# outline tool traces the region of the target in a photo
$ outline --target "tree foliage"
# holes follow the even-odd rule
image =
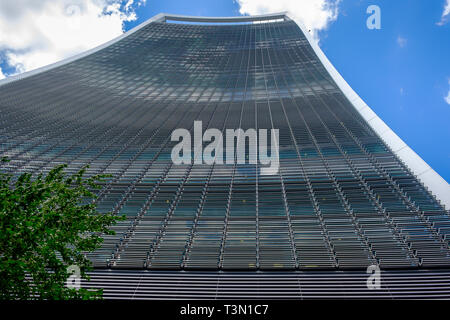
[[[59,165],[46,174],[33,175],[29,173],[23,173],[17,178],[10,174],[0,173],[0,299],[85,299],[100,298],[102,294],[101,290],[76,289],[67,287],[66,282],[69,276],[68,267],[74,265],[80,268],[82,278],[89,279],[86,272],[92,269],[90,262],[84,254],[93,251],[101,245],[103,234],[115,234],[109,227],[124,218],[111,213],[101,214],[96,211],[95,196],[92,189],[98,189],[106,176],[98,175],[85,178],[86,166],[74,175],[67,175],[64,171],[67,165]],[[2,162],[8,161],[2,158]]]

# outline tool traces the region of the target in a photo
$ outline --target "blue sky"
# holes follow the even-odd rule
[[[71,3],[78,5],[83,16],[82,25],[91,24],[86,33],[89,39],[78,44],[72,38],[83,33],[81,29],[72,28],[63,35],[59,34],[48,36],[45,28],[27,38],[30,32],[23,26],[20,31],[21,44],[13,36],[20,19],[14,20],[9,10],[19,3],[25,6],[32,0],[2,0],[0,7],[0,76],[29,70],[44,62],[51,62],[101,43],[143,22],[159,12],[190,15],[215,16],[236,16],[246,13],[252,14],[291,10],[298,19],[304,20],[313,31],[322,49],[337,69],[350,85],[383,120],[414,150],[446,180],[450,182],[450,95],[447,102],[445,98],[450,92],[450,14],[445,15],[445,6],[450,10],[450,0],[417,1],[407,0],[332,0],[213,0],[197,0],[183,1],[177,0],[149,1],[92,0],[63,0],[65,13],[61,20],[53,19],[51,26],[68,20],[73,14]],[[366,26],[366,21],[369,16],[366,12],[367,7],[373,4],[381,8],[381,30],[369,30]],[[116,8],[103,6],[101,19],[94,5],[88,6],[89,1],[101,8],[99,3],[116,4]],[[21,19],[34,20],[24,16],[25,8],[20,8]],[[66,48],[57,46],[68,39]],[[42,7],[42,12],[49,12],[49,7]],[[34,17],[42,17],[43,13],[34,13]],[[12,30],[12,36],[8,37],[7,30]],[[2,42],[2,35],[10,40]],[[37,46],[36,39],[44,39]],[[97,14],[87,14],[88,10]]]

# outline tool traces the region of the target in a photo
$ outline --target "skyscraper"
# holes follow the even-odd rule
[[[130,280],[128,286],[117,288],[120,278],[161,276],[169,283],[193,277],[205,286],[209,278],[214,286],[220,277],[241,277],[248,281],[273,277],[295,287],[293,295],[309,296],[301,281],[321,284],[318,273],[327,279],[338,279],[344,275],[354,278],[362,293],[366,291],[366,267],[375,265],[386,271],[388,278],[408,274],[413,279],[438,276],[429,268],[437,268],[446,275],[450,266],[449,229],[450,186],[400,139],[358,96],[340,76],[305,30],[283,13],[264,16],[229,18],[196,18],[161,14],[103,46],[48,67],[0,81],[1,133],[1,154],[10,158],[9,169],[14,172],[46,172],[57,164],[66,163],[72,173],[89,163],[89,174],[107,173],[113,176],[99,193],[98,209],[127,215],[127,219],[113,227],[117,235],[107,236],[101,248],[89,255],[95,267],[94,285],[105,286],[112,296],[127,297],[139,287]],[[171,155],[176,142],[171,136],[175,129],[186,129],[195,137],[195,121],[201,122],[201,150],[208,144],[202,136],[203,131],[214,128],[224,133],[231,129],[278,130],[279,167],[268,175],[261,172],[266,166],[259,162],[195,162],[195,155],[188,163],[174,164]],[[286,286],[279,285],[263,291],[275,296]],[[450,291],[450,282],[438,277],[446,295]],[[243,158],[248,161],[255,153],[248,145]],[[156,296],[165,294],[151,281]],[[190,296],[201,296],[202,292],[193,290]],[[276,142],[268,138],[271,147]]]

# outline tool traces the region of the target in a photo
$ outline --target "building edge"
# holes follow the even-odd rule
[[[293,20],[301,30],[307,39],[319,59],[340,90],[342,91],[351,104],[368,124],[392,151],[412,172],[423,185],[430,191],[446,210],[450,210],[450,185],[398,136],[359,96],[350,86],[331,63],[303,24],[291,18],[288,12],[286,16]]]
[[[83,58],[110,46],[125,38],[143,28],[152,22],[164,20],[164,14],[160,13],[160,14],[154,16],[149,19],[141,24],[133,28],[119,36],[105,43],[83,52],[72,56],[51,64],[37,68],[33,70],[29,71],[16,75],[10,76],[4,79],[0,80],[0,86],[30,77],[59,67]]]
[[[144,22],[119,36],[105,43],[93,48],[51,64],[37,68],[36,69],[19,74],[10,76],[0,80],[0,86],[30,77],[53,69],[78,60],[97,52],[114,44],[143,28],[153,22],[163,22],[167,20],[201,22],[221,23],[232,22],[246,22],[279,19],[286,17],[286,12],[251,16],[225,17],[209,17],[193,16],[177,15],[164,13],[160,13],[150,18]]]

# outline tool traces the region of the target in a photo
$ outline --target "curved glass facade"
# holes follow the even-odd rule
[[[71,62],[0,87],[0,152],[12,160],[8,165],[11,171],[46,172],[59,163],[67,163],[72,173],[89,163],[89,174],[107,173],[113,176],[100,192],[98,207],[100,212],[112,211],[128,218],[114,227],[116,235],[106,236],[102,248],[89,255],[96,267],[165,269],[260,270],[365,268],[376,263],[383,268],[450,266],[449,242],[450,224],[449,214],[376,134],[347,99],[322,65],[300,28],[291,19],[273,22],[211,25],[153,22],[101,50]],[[194,121],[202,121],[203,129],[279,129],[279,171],[272,175],[261,175],[261,164],[172,164],[171,153],[176,142],[171,141],[171,133],[180,127],[194,132]]]

